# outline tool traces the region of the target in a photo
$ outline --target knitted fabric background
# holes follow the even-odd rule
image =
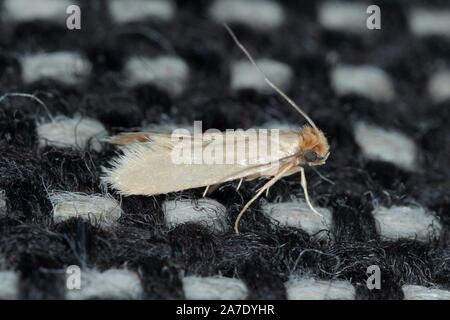
[[[450,3],[446,1],[328,1],[222,0],[214,1],[2,0],[0,8],[0,202],[0,299],[59,299],[126,298],[137,299],[417,299],[450,297],[450,168]],[[237,192],[238,181],[225,183],[202,200],[203,188],[162,195],[120,197],[114,189],[105,187],[99,178],[121,150],[102,141],[104,137],[121,132],[146,131],[169,132],[176,127],[192,128],[194,121],[202,121],[203,129],[275,128],[299,130],[305,121],[275,93],[267,88],[221,24],[226,21],[271,79],[307,112],[329,139],[331,154],[325,165],[306,170],[310,196],[325,218],[319,220],[305,204],[299,173],[282,179],[250,207],[242,219],[238,236],[232,227],[239,211],[265,181],[244,182]],[[81,29],[68,30],[66,7],[76,3],[81,10]],[[371,3],[380,7],[381,29],[368,30],[366,9]],[[374,265],[380,268],[381,289],[368,289],[366,268]],[[81,271],[81,288],[73,290],[67,281],[69,265]]]

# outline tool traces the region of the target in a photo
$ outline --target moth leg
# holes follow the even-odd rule
[[[253,202],[257,200],[261,194],[273,185],[279,180],[280,180],[287,171],[293,167],[293,163],[289,163],[285,168],[281,169],[277,175],[276,175],[263,186],[256,194],[252,199],[250,199],[240,212],[235,222],[235,226],[234,227],[236,234],[239,234],[239,224],[240,220],[245,212],[250,206]]]
[[[212,193],[218,189],[221,185],[222,184],[215,184],[211,185],[206,186],[206,188],[205,189],[202,196],[204,197]]]
[[[244,179],[245,178],[241,178],[236,189],[236,191],[239,191],[240,188]]]
[[[245,181],[252,181],[257,179],[261,177],[263,175],[257,174],[253,174],[255,175],[251,175],[247,177],[245,177]]]
[[[284,176],[287,177],[285,176],[289,176],[301,171],[301,169],[300,169],[301,167],[295,167],[291,169],[287,172],[286,172]]]
[[[206,187],[204,191],[202,196],[203,198],[206,197],[207,193],[208,195],[208,191],[210,187],[210,185],[206,186]]]
[[[208,189],[207,195],[208,195],[212,193],[218,189],[221,185],[219,182],[218,184],[216,184],[209,186],[209,191]]]
[[[296,173],[300,171],[301,170],[297,167],[295,167],[288,170],[288,171],[284,173],[283,177],[289,176]],[[269,196],[270,188],[267,188],[266,193],[266,197],[268,197]]]
[[[252,181],[262,177],[271,177],[274,175],[272,174],[263,174],[259,173],[257,174],[251,175],[247,177],[245,177],[245,181]],[[292,175],[300,171],[299,167],[292,167],[292,168],[285,172],[283,176],[284,177]]]
[[[313,206],[310,201],[308,192],[307,187],[307,183],[305,174],[304,169],[303,167],[300,167],[301,177],[301,185],[303,189],[305,195],[305,199],[308,205],[313,212],[321,217],[323,217],[323,215],[318,212]]]

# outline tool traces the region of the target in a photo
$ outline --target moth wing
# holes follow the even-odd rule
[[[117,135],[109,137],[105,140],[106,142],[117,145],[126,145],[134,143],[140,143],[152,141],[159,142],[160,143],[164,141],[167,142],[171,141],[172,137],[189,137],[185,135],[175,134],[167,134],[155,132],[127,132],[125,133],[121,133]]]
[[[193,136],[184,136],[174,137],[173,135],[145,133],[146,142],[128,144],[123,150],[123,154],[111,162],[112,167],[104,170],[105,174],[101,179],[124,195],[153,195],[179,191],[194,188],[207,186],[256,175],[270,175],[277,170],[278,163],[274,162],[293,155],[285,150],[268,157],[259,158],[251,152],[247,152],[243,160],[229,164],[224,163],[220,164],[213,163],[208,164],[203,161],[196,163],[195,149],[200,152],[200,157],[209,148],[223,148],[231,143],[211,136],[205,140],[196,141]],[[176,160],[175,153],[181,147],[193,146],[194,152],[190,156],[192,162]],[[236,137],[233,146],[234,150],[245,150],[246,140]],[[139,141],[142,136],[138,135],[132,137],[131,141]]]
[[[125,145],[138,142],[144,142],[148,141],[149,137],[149,133],[145,132],[129,132],[127,133],[121,133],[117,135],[109,137],[105,139],[105,142],[112,144],[119,145]]]

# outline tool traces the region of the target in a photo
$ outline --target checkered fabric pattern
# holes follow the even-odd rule
[[[446,1],[392,0],[378,1],[218,0],[214,1],[112,0],[0,0],[0,299],[123,299],[450,299],[450,275],[449,225],[450,221],[450,128],[450,4]],[[282,87],[310,116],[325,133],[332,147],[327,164],[307,172],[310,196],[325,218],[319,220],[305,204],[298,174],[282,179],[244,215],[239,236],[231,228],[239,211],[265,181],[245,182],[237,192],[237,182],[225,183],[203,199],[200,189],[149,197],[139,196],[122,197],[100,183],[103,168],[121,151],[103,142],[103,138],[117,133],[148,130],[168,132],[175,128],[190,128],[196,120],[203,122],[203,129],[264,128],[299,129],[305,122],[278,96],[267,88],[221,25],[227,21],[270,78]],[[66,8],[75,3],[81,10],[81,30],[68,30]],[[381,30],[369,30],[366,25],[368,5],[380,7]],[[366,269],[373,264],[380,268],[381,289],[368,290]],[[68,266],[77,266],[81,272],[81,290],[70,290]]]

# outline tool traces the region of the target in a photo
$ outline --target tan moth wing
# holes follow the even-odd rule
[[[134,143],[143,142],[147,142],[151,141],[160,144],[170,144],[172,140],[172,137],[190,137],[186,135],[174,134],[169,134],[157,132],[124,132],[111,137],[108,137],[105,141],[112,144],[119,145],[128,145]]]
[[[188,136],[144,132],[138,133],[123,134],[110,138],[110,142],[124,146],[122,155],[112,161],[112,167],[104,170],[105,174],[101,179],[124,195],[155,195],[212,185],[242,178],[252,179],[262,176],[272,176],[276,174],[283,163],[290,160],[298,153],[299,139],[298,133],[292,132],[280,132],[277,138],[266,138],[270,151],[263,155],[250,148],[248,140],[244,135],[237,133],[227,133],[227,137],[219,138],[214,134],[203,134],[203,140],[197,140],[192,136]],[[193,147],[197,147],[203,155],[210,154],[216,150],[223,150],[223,157],[228,154],[232,145],[235,156],[232,164],[226,164],[226,158],[215,157],[222,160],[222,164],[202,162],[198,164],[182,163],[175,163],[172,158],[176,148],[187,147],[189,143]],[[261,133],[257,132],[258,138]]]

